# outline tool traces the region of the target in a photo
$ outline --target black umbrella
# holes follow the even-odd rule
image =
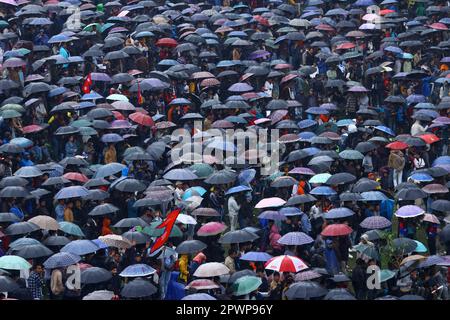
[[[224,244],[241,243],[246,242],[250,242],[258,238],[259,238],[256,234],[249,232],[245,230],[236,230],[234,231],[230,231],[226,233],[219,239],[219,243]]]
[[[138,298],[149,297],[153,295],[153,294],[157,292],[157,288],[154,285],[147,281],[142,279],[136,279],[126,284],[121,291],[121,296],[125,297],[126,298]]]
[[[360,142],[356,145],[355,150],[356,150],[362,153],[364,153],[363,154],[376,149],[377,147],[374,143],[370,142]]]
[[[111,77],[112,79],[110,83],[113,84],[121,84],[130,82],[135,79],[134,78],[134,77],[127,73],[120,73],[116,74]]]
[[[314,202],[318,200],[313,196],[309,194],[305,194],[303,195],[295,195],[288,199],[287,203],[286,201],[286,206],[293,206],[305,203]]]
[[[42,183],[42,186],[52,186],[64,184],[70,183],[71,181],[61,176],[59,177],[52,177],[48,178],[45,182]]]
[[[306,151],[302,150],[295,150],[290,153],[286,161],[288,162],[292,162],[300,160],[308,157],[309,156],[310,156]]]
[[[29,245],[22,247],[18,250],[14,252],[14,254],[20,256],[25,259],[31,259],[43,257],[47,257],[53,254],[53,251],[52,251],[43,245],[39,244],[34,244],[36,245]]]
[[[422,198],[425,198],[429,195],[422,190],[423,189],[417,188],[412,188],[410,189],[402,189],[395,194],[396,198],[400,200],[414,200]]]
[[[64,159],[59,162],[59,164],[65,167],[69,166],[67,165],[82,166],[88,166],[89,164],[86,160],[76,157],[65,157]]]
[[[176,248],[176,252],[179,254],[191,254],[199,252],[206,248],[207,246],[206,244],[198,240],[186,240],[179,244]]]
[[[396,254],[403,255],[411,253],[416,250],[417,246],[417,243],[413,240],[408,238],[397,238],[392,241],[392,246]]]
[[[348,192],[348,191],[343,193],[339,195],[340,201],[359,201],[363,200],[363,197],[358,193]]]
[[[105,55],[104,60],[117,60],[122,59],[129,58],[129,55],[125,52],[121,50],[117,50],[119,51],[114,51],[110,52]]]
[[[33,82],[25,86],[23,92],[26,97],[30,96],[31,94],[38,93],[47,92],[51,90],[51,86],[46,83],[42,82]]]
[[[44,244],[48,246],[64,246],[70,242],[71,242],[67,237],[63,236],[51,236],[49,237],[43,241],[43,245]]]
[[[142,191],[146,189],[146,186],[138,180],[129,178],[131,179],[126,179],[121,181],[114,186],[115,189],[124,192],[138,192]]]
[[[431,208],[434,210],[447,213],[450,213],[450,201],[448,200],[444,200],[440,199],[432,202]],[[1,218],[0,220],[1,222]]]
[[[80,130],[80,129],[75,127],[69,126],[62,126],[64,127],[59,127],[55,132],[54,134],[57,135],[72,135],[77,134]]]
[[[13,154],[22,153],[24,150],[24,148],[18,145],[11,143],[7,143],[0,146],[0,153],[8,153]]]
[[[247,269],[246,269],[235,272],[231,275],[228,280],[228,283],[232,284],[233,283],[240,278],[246,276],[257,276],[255,272],[251,270]]]
[[[116,223],[113,227],[118,228],[131,228],[137,226],[145,227],[149,225],[142,219],[140,218],[124,218],[126,219],[122,219]]]
[[[19,285],[11,278],[7,276],[1,275],[0,276],[0,292],[12,292],[18,289],[19,289]]]
[[[336,185],[348,183],[352,182],[356,180],[356,177],[353,175],[349,173],[343,172],[335,174],[334,173],[331,177],[330,176],[326,182],[326,184],[331,185]]]
[[[110,204],[106,203],[107,204],[102,204],[97,206],[88,213],[89,216],[100,216],[110,214],[119,211],[119,208],[116,207]]]
[[[8,226],[5,230],[5,234],[10,235],[14,235],[27,234],[35,231],[40,230],[40,227],[35,224],[31,222],[18,222]]]
[[[290,300],[301,299],[307,299],[319,297],[324,296],[328,293],[328,290],[319,285],[318,283],[310,281],[302,281],[291,284],[285,293],[286,297]]]
[[[365,192],[376,190],[380,185],[378,182],[367,178],[362,178],[353,186],[352,191],[356,193],[360,193]]]
[[[109,271],[103,268],[97,267],[91,267],[86,269],[81,272],[81,278],[80,282],[83,284],[95,284],[104,282],[109,281],[112,277],[112,273]]]
[[[324,300],[356,300],[356,299],[347,289],[341,288],[336,288],[338,289],[333,289],[328,292],[324,298]]]
[[[17,186],[10,186],[3,188],[0,192],[0,198],[24,198],[29,196],[30,194],[28,190],[23,187]]]

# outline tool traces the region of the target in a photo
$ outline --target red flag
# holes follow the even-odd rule
[[[82,91],[86,94],[90,93],[91,90],[90,87],[92,85],[92,81],[91,74],[89,74],[86,78],[84,82],[82,87]]]
[[[182,209],[178,208],[169,213],[166,218],[160,225],[156,227],[158,229],[165,228],[163,234],[159,237],[157,239],[152,247],[150,251],[150,254],[154,252],[160,248],[165,244],[168,239],[176,220],[181,210]]]
[[[138,101],[137,101],[139,105],[143,104],[144,103],[144,99],[141,93],[140,84],[138,81],[138,91],[137,93],[138,97]]]

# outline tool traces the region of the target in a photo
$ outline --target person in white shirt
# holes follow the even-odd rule
[[[230,198],[228,200],[228,213],[230,221],[230,227],[231,231],[236,231],[234,230],[238,229],[238,214],[240,209],[240,205],[237,202],[234,196],[230,196]]]
[[[181,203],[183,194],[184,194],[184,191],[182,187],[183,183],[181,181],[177,181],[176,183],[175,196],[175,206],[177,206]]]
[[[428,125],[424,127],[421,123],[421,121],[417,119],[411,127],[411,132],[410,132],[412,136],[414,136],[426,133],[427,128],[428,130]]]

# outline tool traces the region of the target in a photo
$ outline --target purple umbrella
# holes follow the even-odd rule
[[[90,75],[92,80],[94,81],[105,82],[110,82],[111,80],[110,76],[108,74],[104,73],[102,73],[92,72]]]
[[[407,103],[409,104],[425,102],[426,100],[425,96],[417,94],[412,94],[406,98]]]
[[[314,176],[315,174],[316,173],[312,170],[308,168],[304,167],[297,167],[287,172],[290,174],[298,174]]]
[[[372,216],[364,219],[360,224],[361,227],[367,229],[372,229],[370,230],[377,229],[384,229],[389,227],[393,224],[386,218],[381,216]]]
[[[294,245],[303,245],[308,244],[314,242],[314,239],[312,238],[308,235],[302,232],[289,232],[283,236],[277,241],[279,244],[291,246]]]
[[[319,115],[325,114],[329,114],[329,111],[326,109],[322,107],[309,107],[305,112],[307,113]]]
[[[417,206],[413,205],[407,205],[398,209],[395,213],[396,216],[402,218],[411,218],[419,216],[424,214],[425,212],[423,209]]]
[[[116,120],[112,122],[110,126],[110,129],[128,129],[132,127],[131,123],[126,120]]]
[[[270,52],[263,50],[256,50],[250,54],[249,59],[254,60],[261,58],[265,58],[270,56],[271,54]]]
[[[325,213],[325,219],[337,219],[342,218],[349,217],[355,214],[352,210],[345,207],[341,207],[339,208],[335,208]]]
[[[11,58],[10,58],[3,63],[3,67],[6,68],[12,68],[21,67],[26,65],[26,62],[19,58],[13,58],[15,57]]]
[[[438,117],[431,122],[435,123],[448,124],[450,124],[450,118],[448,117]]]
[[[280,221],[286,220],[286,216],[277,211],[268,210],[261,213],[258,217],[258,219],[264,219]]]
[[[253,90],[253,87],[246,83],[242,83],[240,82],[232,85],[228,88],[228,91],[233,92],[248,92]]]
[[[11,5],[16,6],[18,5],[15,0],[0,0],[0,3],[8,4]]]
[[[110,134],[105,134],[101,137],[101,141],[105,143],[116,143],[124,140],[123,137],[117,134],[113,133],[108,133]]]

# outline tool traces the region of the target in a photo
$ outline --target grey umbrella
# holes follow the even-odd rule
[[[30,194],[28,190],[23,187],[15,186],[8,186],[10,187],[6,187],[1,190],[0,191],[0,198],[24,198],[30,196]]]
[[[18,250],[14,252],[14,254],[20,256],[25,259],[31,259],[50,256],[54,253],[52,251],[43,245],[41,244],[35,244],[33,245],[29,245],[18,248]]]
[[[140,218],[125,218],[123,219],[122,219],[115,224],[114,223],[113,227],[118,228],[131,228],[137,226],[145,227],[149,225],[142,219]]]
[[[87,118],[92,119],[100,119],[104,118],[111,117],[114,115],[111,110],[109,110],[105,108],[96,108],[91,110],[86,114]]]
[[[95,267],[91,267],[86,269],[81,272],[81,277],[80,282],[83,284],[95,284],[104,282],[109,281],[112,277],[112,273],[109,271],[103,268]]]
[[[121,181],[115,185],[114,189],[124,192],[138,192],[142,191],[146,189],[146,186],[138,180],[129,178],[131,179],[126,179]]]
[[[392,241],[392,246],[396,254],[403,255],[410,253],[411,253],[417,248],[417,244],[414,240],[407,238],[397,238]]]
[[[433,201],[433,202],[431,206],[432,209],[438,211],[443,212],[450,213],[450,201],[448,200],[444,200],[441,199]]]
[[[375,190],[380,187],[380,184],[377,182],[373,180],[365,178],[362,178],[353,186],[352,191],[358,193],[371,191]]]
[[[16,186],[23,187],[27,185],[28,183],[28,181],[24,178],[16,176],[8,176],[10,177],[5,177],[1,179],[0,184],[0,188],[3,188],[11,186]]]
[[[8,153],[13,154],[20,153],[24,151],[24,148],[18,145],[11,143],[7,143],[0,146],[0,153]]]
[[[61,176],[59,177],[52,177],[48,178],[45,182],[42,183],[42,186],[51,186],[60,185],[64,184],[71,183],[71,181]]]
[[[317,201],[317,199],[313,196],[309,194],[304,194],[306,195],[295,195],[288,199],[287,203],[286,201],[286,206],[293,206],[305,203]]]
[[[74,157],[66,157],[58,163],[64,167],[67,167],[68,165],[81,166],[87,166],[90,164],[85,160],[80,158]]]
[[[360,142],[356,145],[355,150],[356,150],[362,153],[364,153],[363,154],[376,149],[377,147],[374,143],[370,142]]]
[[[216,172],[206,179],[204,181],[209,184],[226,184],[234,182],[238,174],[234,171],[226,169],[224,169]]]
[[[319,297],[324,296],[328,293],[328,290],[319,285],[318,283],[310,281],[302,281],[291,284],[288,289],[285,293],[286,297],[290,300],[301,299],[307,299]]]
[[[400,200],[414,200],[428,197],[428,194],[423,191],[422,189],[416,188],[412,188],[410,189],[402,189],[395,194],[396,198]]]
[[[102,204],[97,206],[88,213],[89,216],[98,216],[110,214],[114,213],[120,210],[119,209],[113,205],[106,203],[107,204]]]
[[[14,235],[27,234],[35,231],[40,230],[40,227],[35,224],[31,222],[18,222],[8,226],[5,230],[5,234],[10,235]]]
[[[49,237],[43,241],[43,245],[44,244],[48,246],[64,246],[70,242],[70,241],[67,237],[63,236],[51,236]]]
[[[19,222],[20,220],[14,213],[10,212],[0,212],[0,223],[11,222]]]
[[[228,278],[228,283],[233,283],[240,278],[246,276],[257,276],[255,272],[251,270],[247,269],[243,269],[245,270],[241,270],[234,273]]]
[[[147,281],[143,279],[136,279],[126,284],[121,291],[121,296],[125,297],[126,298],[140,298],[149,297],[156,293],[157,289],[154,285]]]
[[[92,178],[94,179],[89,179],[83,186],[86,188],[91,188],[101,186],[105,186],[110,185],[110,182],[103,178]]]
[[[143,233],[135,231],[129,231],[121,235],[132,242],[135,241],[137,245],[138,244],[143,244],[147,243],[150,239],[148,236]]]
[[[224,244],[240,243],[253,241],[260,237],[255,234],[244,230],[236,230],[234,231],[230,231],[226,233],[219,239],[219,243]]]
[[[93,190],[88,190],[88,193],[90,193],[86,196],[85,197],[86,200],[101,201],[106,199],[109,198],[110,194],[107,192],[99,189],[95,189]]]
[[[357,300],[347,289],[341,288],[336,288],[338,289],[333,289],[328,292],[324,298],[324,300]]]
[[[356,177],[353,175],[349,173],[345,172],[343,172],[334,174],[331,177],[330,176],[326,182],[326,184],[331,185],[336,185],[348,183],[352,182],[356,180]]]
[[[198,176],[190,170],[188,169],[173,169],[163,175],[164,179],[172,180],[189,181],[193,180],[198,179]]]
[[[72,135],[77,134],[80,130],[80,129],[75,127],[69,126],[62,126],[64,127],[59,127],[55,132],[54,134],[57,135]]]
[[[207,246],[206,244],[198,240],[186,240],[179,244],[176,248],[176,252],[179,254],[191,254],[199,252],[206,248]]]
[[[150,155],[154,157],[154,159],[160,159],[166,150],[166,148],[167,144],[161,141],[157,141],[157,142],[152,143],[146,150]]]
[[[25,178],[32,178],[37,177],[43,175],[43,172],[35,166],[28,166],[18,169],[14,174],[14,176],[17,176]]]

